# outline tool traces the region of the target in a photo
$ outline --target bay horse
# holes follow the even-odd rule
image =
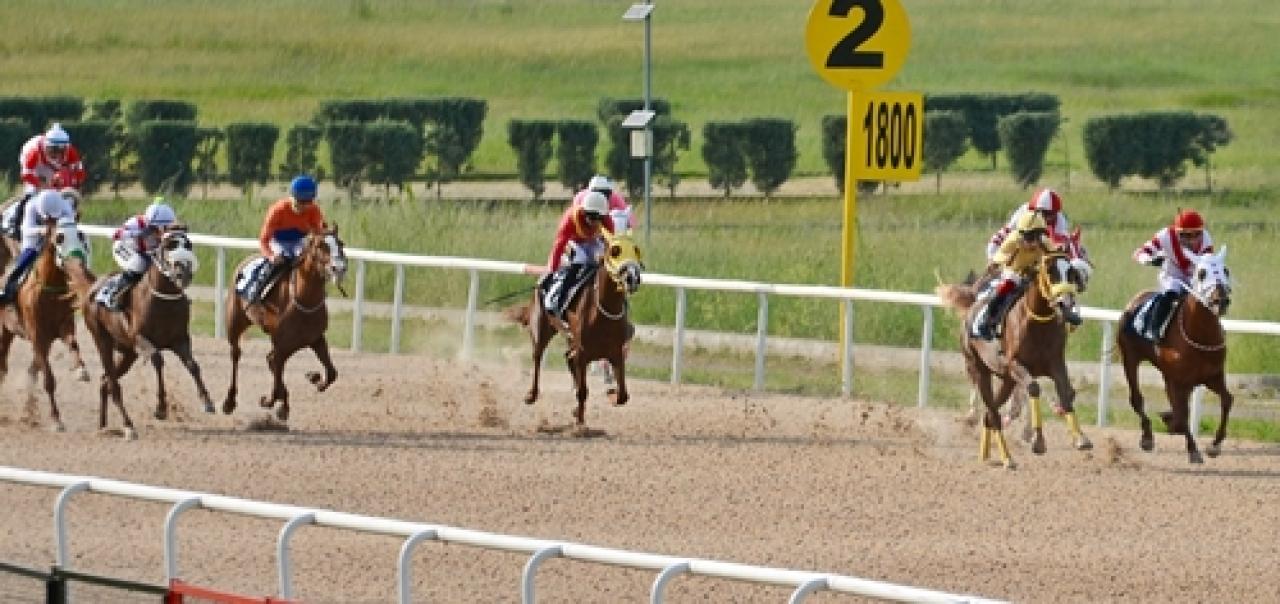
[[[937,288],[938,295],[954,309],[965,312],[962,346],[969,380],[978,391],[986,407],[979,450],[980,459],[985,462],[989,455],[991,438],[995,438],[1005,468],[1014,468],[1003,434],[1000,408],[1018,388],[1025,388],[1031,399],[1031,421],[1036,435],[1032,451],[1040,455],[1045,451],[1039,405],[1039,387],[1033,378],[1046,377],[1052,378],[1077,449],[1090,449],[1093,445],[1080,430],[1073,406],[1075,391],[1070,382],[1065,356],[1067,332],[1064,309],[1072,307],[1077,291],[1075,269],[1064,252],[1051,252],[1044,255],[1023,294],[1003,316],[1001,333],[995,341],[986,341],[971,335],[973,321],[980,308],[975,302],[978,293],[971,287],[963,285],[942,285]],[[999,391],[993,390],[993,378],[1000,378]]]
[[[1226,314],[1231,295],[1230,274],[1224,262],[1226,251],[1225,247],[1216,254],[1204,254],[1197,259],[1187,291],[1168,320],[1167,333],[1154,345],[1136,334],[1132,328],[1133,318],[1140,306],[1155,293],[1145,290],[1134,297],[1123,312],[1117,342],[1130,394],[1130,402],[1141,423],[1140,447],[1147,452],[1154,448],[1151,422],[1144,410],[1144,401],[1138,379],[1138,365],[1145,360],[1156,367],[1162,376],[1171,411],[1160,414],[1171,434],[1184,434],[1190,463],[1204,463],[1194,438],[1195,426],[1189,426],[1189,397],[1196,386],[1202,385],[1218,395],[1221,406],[1221,418],[1213,442],[1205,451],[1211,457],[1217,457],[1224,439],[1234,398],[1227,388],[1225,377],[1226,340],[1220,317]]]
[[[91,379],[82,357],[81,350],[76,337],[76,323],[73,315],[62,327],[59,338],[68,349],[72,358],[72,369],[77,379],[86,382]],[[85,294],[94,281],[93,276],[82,269],[87,269],[87,262],[79,265],[64,267],[71,270],[72,287],[78,289],[80,294]],[[4,243],[0,248],[0,269],[9,265],[18,255],[20,242],[5,235],[0,235]],[[71,203],[76,212],[77,221],[79,217],[80,194],[74,189],[64,189],[63,194]],[[14,197],[0,204],[0,214],[18,202],[21,197]],[[89,244],[87,239],[81,235],[81,242],[85,249],[84,256],[89,257]],[[21,221],[20,215],[17,219]]]
[[[605,232],[606,249],[590,282],[580,290],[567,307],[566,322],[562,323],[542,307],[541,288],[535,288],[532,302],[508,309],[507,316],[526,327],[532,343],[533,381],[523,400],[527,404],[533,404],[538,398],[541,363],[544,351],[550,342],[562,329],[567,328],[566,337],[570,340],[565,359],[574,382],[577,407],[574,415],[578,426],[585,426],[585,404],[588,394],[586,375],[589,364],[597,359],[606,359],[614,371],[617,390],[610,395],[610,403],[620,406],[628,402],[629,396],[626,385],[624,346],[635,332],[629,317],[629,296],[636,292],[640,284],[643,267],[640,249],[629,235],[610,235]]]
[[[81,290],[71,286],[72,278],[62,265],[78,265],[74,270],[87,275],[92,274],[84,266],[85,259],[82,241],[74,220],[47,220],[42,248],[33,266],[20,287],[14,303],[5,307],[0,325],[0,381],[8,371],[8,352],[15,337],[23,337],[32,343],[33,352],[28,374],[33,385],[37,374],[44,373],[43,385],[49,399],[52,430],[60,432],[65,430],[56,402],[56,381],[50,368],[48,356],[53,341],[61,336],[64,324],[74,320],[75,308],[81,304]],[[36,404],[34,391],[29,387],[26,404],[30,409]]]
[[[255,318],[246,313],[247,302],[239,296],[234,287],[228,290],[226,308],[227,336],[232,364],[231,382],[221,410],[226,414],[232,413],[236,407],[238,363],[241,355],[240,338],[250,326],[256,324],[270,336],[272,348],[266,358],[273,377],[272,394],[260,398],[260,406],[269,409],[281,403],[275,414],[280,421],[287,421],[290,412],[287,391],[282,378],[285,362],[302,347],[310,347],[325,370],[323,378],[316,372],[308,372],[308,380],[321,392],[327,389],[337,377],[325,335],[328,325],[326,298],[326,281],[331,280],[341,288],[340,283],[348,267],[343,244],[335,225],[321,234],[308,235],[304,247],[294,266],[277,280],[263,296],[261,317]],[[262,256],[255,255],[241,262],[236,271],[236,281],[240,282],[248,265]]]
[[[1066,255],[1075,270],[1070,272],[1071,280],[1077,287],[1077,294],[1085,293],[1094,270],[1094,266],[1089,257],[1087,249],[1083,244],[1081,228],[1077,225],[1066,237],[1054,240],[1054,247]],[[1003,422],[1006,427],[1014,420],[1018,419],[1032,396],[1029,390],[1032,384],[1028,384],[1028,388],[1015,388],[1007,413],[1003,416]],[[1021,438],[1032,444],[1033,451],[1043,452],[1043,443],[1042,432],[1037,432],[1034,425],[1032,415],[1025,417]],[[969,395],[969,411],[965,419],[965,423],[974,424],[985,410],[979,411],[980,396],[975,386],[971,387]],[[993,264],[974,284],[973,289],[976,293],[982,291],[999,272],[999,267]],[[1059,401],[1054,401],[1053,410],[1059,415],[1066,413]],[[1074,331],[1075,326],[1070,326],[1069,331]],[[1037,400],[1039,388],[1036,384]]]
[[[136,430],[123,404],[120,381],[141,354],[149,357],[156,373],[158,402],[154,414],[155,419],[164,420],[168,415],[161,350],[171,350],[179,358],[194,380],[205,411],[211,413],[215,410],[193,355],[189,328],[191,302],[185,291],[191,282],[198,263],[185,227],[174,225],[161,235],[160,244],[144,277],[131,289],[121,312],[99,303],[90,303],[84,310],[84,320],[100,356],[103,368],[100,389],[99,430],[105,430],[107,425],[107,404],[109,396],[123,419],[125,440],[137,439]],[[107,284],[118,278],[118,271],[99,280],[90,291],[90,300],[96,298]]]

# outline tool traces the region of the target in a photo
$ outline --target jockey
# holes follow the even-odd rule
[[[39,190],[66,187],[78,189],[84,180],[85,174],[79,153],[71,144],[70,135],[56,122],[45,133],[31,137],[22,147],[19,158],[20,178],[23,184],[24,192],[11,219],[5,226],[15,240],[20,238],[19,225],[28,200]]]
[[[615,233],[613,219],[608,213],[608,203],[603,193],[591,191],[584,198],[581,205],[571,205],[564,213],[558,227],[555,240],[548,258],[547,269],[554,277],[548,296],[547,310],[563,321],[568,304],[566,293],[580,278],[587,267],[595,266],[597,257],[603,250],[604,244],[601,238],[602,229]],[[563,255],[567,248],[571,250],[568,263],[563,264]]]
[[[624,197],[614,188],[614,184],[604,175],[595,175],[590,180],[587,188],[577,193],[574,197],[571,205],[580,206],[588,194],[592,192],[598,192],[604,195],[608,203],[609,212],[617,232],[628,232],[634,227],[634,219],[631,208]]]
[[[269,208],[260,233],[259,243],[262,255],[270,261],[270,267],[253,286],[247,297],[250,304],[260,303],[267,284],[291,267],[302,250],[307,235],[323,234],[325,226],[323,213],[314,202],[318,187],[316,181],[309,175],[299,175],[292,180],[289,187],[289,196],[279,200]]]
[[[110,301],[109,309],[122,310],[123,302],[131,289],[141,280],[150,266],[154,261],[161,242],[161,236],[166,229],[177,222],[176,215],[173,209],[165,203],[163,197],[157,197],[142,213],[126,220],[113,234],[113,256],[122,271],[121,280]]]
[[[55,190],[45,190],[34,196],[31,203],[27,204],[21,221],[22,237],[19,255],[0,293],[0,305],[10,304],[15,300],[20,281],[34,263],[44,243],[45,225],[48,220],[75,219],[75,211],[66,196]]]
[[[1213,252],[1213,244],[1201,215],[1193,210],[1182,210],[1176,217],[1172,225],[1157,231],[1152,238],[1134,251],[1133,257],[1138,263],[1161,268],[1158,277],[1159,289],[1152,297],[1151,302],[1134,317],[1142,328],[1139,335],[1153,342],[1158,340],[1180,297],[1189,282],[1197,257]]]
[[[1011,232],[1017,228],[1018,220],[1029,213],[1039,214],[1045,222],[1050,240],[1055,245],[1065,245],[1069,240],[1069,223],[1062,211],[1062,199],[1058,193],[1048,188],[1042,188],[1035,191],[1027,204],[1018,206],[1010,217],[1007,223],[990,238],[986,250],[986,257],[990,263]],[[1084,253],[1079,250],[1067,250],[1073,258],[1081,257]]]
[[[1005,239],[991,261],[1001,267],[1001,274],[990,284],[993,292],[986,305],[974,319],[972,325],[973,335],[987,341],[995,338],[995,329],[1002,317],[1004,309],[1011,300],[1012,294],[1023,286],[1029,274],[1037,268],[1044,254],[1051,251],[1046,223],[1039,212],[1025,212],[1015,225],[1015,237]],[[1080,318],[1068,316],[1068,320],[1078,324]]]

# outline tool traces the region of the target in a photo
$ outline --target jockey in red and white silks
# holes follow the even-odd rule
[[[612,218],[608,213],[608,202],[603,194],[595,191],[587,193],[581,205],[572,205],[563,213],[547,262],[547,269],[552,280],[544,308],[563,320],[568,303],[567,290],[571,288],[585,272],[586,267],[595,266],[597,257],[604,251],[603,231],[616,232]],[[572,250],[567,264],[564,259],[566,249]]]
[[[162,198],[158,198],[141,213],[128,219],[113,233],[113,257],[122,271],[121,285],[113,294],[111,308],[119,310],[128,291],[142,279],[155,257],[161,242],[161,236],[164,230],[177,222],[176,215],[172,208],[166,204]]]
[[[601,192],[605,197],[609,208],[608,212],[613,221],[617,233],[624,233],[634,228],[635,224],[631,208],[624,197],[616,190],[614,184],[604,175],[595,175],[590,180],[587,188],[577,193],[573,198],[571,205],[576,206],[581,206],[583,201],[590,192]]]
[[[14,267],[11,271],[0,294],[0,305],[12,303],[16,296],[19,283],[34,263],[44,243],[45,223],[50,220],[75,222],[76,212],[72,204],[63,194],[56,190],[45,190],[36,195],[26,205],[21,221],[21,248]]]
[[[1134,251],[1132,256],[1137,263],[1160,267],[1158,278],[1159,290],[1154,296],[1148,312],[1139,311],[1135,317],[1144,329],[1139,334],[1154,342],[1162,333],[1164,325],[1172,313],[1175,304],[1191,280],[1192,272],[1199,256],[1214,252],[1212,239],[1206,228],[1203,217],[1195,210],[1184,210],[1177,215],[1172,225],[1157,231],[1153,237]]]
[[[1062,246],[1071,258],[1087,258],[1087,254],[1077,241],[1073,241],[1069,235],[1070,223],[1062,212],[1062,200],[1060,195],[1051,189],[1043,188],[1034,192],[1028,203],[1019,205],[1012,214],[1006,224],[991,237],[986,247],[986,257],[989,263],[1011,232],[1016,230],[1019,219],[1024,215],[1031,212],[1038,212],[1047,224],[1050,241],[1055,245]]]
[[[79,189],[85,177],[85,173],[79,152],[71,143],[70,137],[60,124],[54,123],[46,133],[31,137],[23,146],[19,156],[20,178],[23,183],[25,195],[30,195],[41,189],[69,187]]]

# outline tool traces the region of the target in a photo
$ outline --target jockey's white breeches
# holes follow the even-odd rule
[[[300,240],[296,242],[287,243],[272,239],[269,243],[270,248],[275,255],[295,259],[300,256],[305,247],[305,240]]]
[[[146,254],[140,253],[131,245],[125,241],[115,241],[113,244],[113,257],[117,264],[122,270],[134,273],[142,273],[146,271],[149,266],[149,260]]]
[[[43,247],[44,237],[44,228],[23,228],[20,249],[23,250],[33,249],[38,251]]]
[[[614,232],[619,234],[626,233],[630,227],[630,209],[624,209],[622,210],[611,210],[610,215],[615,227]]]
[[[1158,277],[1158,282],[1160,291],[1181,293],[1186,289],[1183,285],[1189,285],[1189,275],[1184,275],[1181,270],[1170,265],[1172,261],[1167,259],[1161,267]]]
[[[602,239],[597,237],[589,240],[580,242],[576,241],[570,241],[569,246],[572,251],[570,257],[571,264],[592,265],[596,264],[597,258],[604,250],[604,243]]]

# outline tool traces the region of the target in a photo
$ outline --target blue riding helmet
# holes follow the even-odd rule
[[[289,190],[290,195],[295,199],[301,201],[313,201],[317,194],[317,183],[311,176],[301,175],[294,178],[290,184]]]

